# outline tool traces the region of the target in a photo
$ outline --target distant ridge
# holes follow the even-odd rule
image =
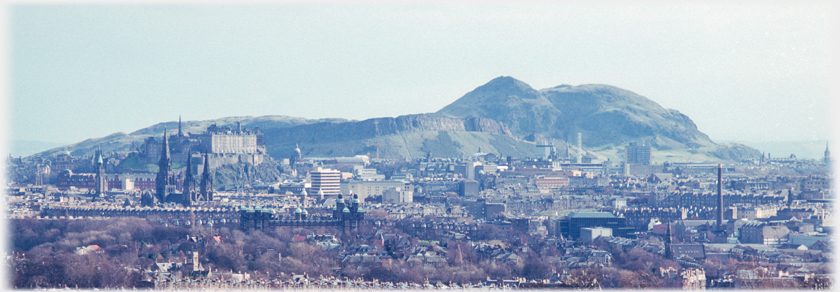
[[[561,150],[575,148],[578,133],[582,134],[584,148],[602,159],[621,159],[623,147],[630,142],[646,143],[671,161],[692,160],[737,160],[760,157],[761,153],[753,148],[738,144],[716,144],[699,130],[690,118],[676,110],[662,108],[659,104],[633,92],[612,86],[593,84],[575,86],[564,85],[538,90],[512,77],[503,76],[494,79],[470,92],[435,113],[407,115],[394,118],[378,118],[356,121],[341,119],[308,119],[285,116],[229,117],[203,121],[184,121],[182,127],[185,132],[200,133],[212,124],[233,125],[240,121],[243,127],[258,127],[263,131],[268,154],[276,159],[288,158],[297,143],[306,156],[328,157],[378,154],[384,158],[416,158],[430,153],[436,157],[464,158],[478,151],[522,157],[541,157],[542,150],[537,150],[536,143],[551,142]],[[126,134],[118,133],[65,146],[75,156],[90,155],[99,146],[106,152],[131,151],[149,137],[159,138],[165,126],[171,135],[177,132],[177,120],[158,124]],[[32,155],[36,157],[52,156],[64,151],[62,146]]]

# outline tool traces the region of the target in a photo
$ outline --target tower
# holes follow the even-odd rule
[[[718,166],[717,181],[718,179],[717,190],[717,212],[716,216],[717,220],[717,226],[719,230],[722,229],[723,219],[723,209],[722,186],[722,166],[720,163]]]
[[[194,177],[192,172],[191,155],[191,151],[189,151],[187,157],[187,164],[184,177],[182,191],[183,189],[183,201],[184,205],[192,205],[193,201],[197,201],[195,189],[195,182]]]
[[[306,188],[304,188],[301,193],[301,204],[305,210],[306,207],[306,205],[307,195],[308,195],[305,189]]]
[[[36,169],[35,184],[36,186],[40,186],[43,185],[43,176],[41,166],[41,164],[36,164]]]
[[[95,191],[97,196],[101,196],[104,192],[108,190],[107,180],[105,176],[105,169],[101,152],[98,148],[96,151],[94,163],[95,173]]]
[[[830,161],[830,153],[828,145],[828,143],[826,143],[826,148],[824,154],[824,161],[825,163],[829,163]]]
[[[210,173],[209,158],[206,153],[204,156],[204,163],[203,172],[201,178],[200,187],[200,191],[201,199],[205,201],[213,201],[213,196],[212,177]]]
[[[582,156],[583,152],[582,145],[582,135],[579,131],[577,134],[578,150],[577,160],[577,164],[581,164],[582,162]]]
[[[162,142],[161,158],[158,165],[159,169],[156,179],[156,196],[159,202],[165,202],[167,195],[175,191],[174,178],[172,175],[171,163],[172,163],[170,155],[168,139],[166,132],[166,128],[164,128],[163,143]]]
[[[672,244],[671,239],[672,235],[671,230],[671,226],[670,222],[668,223],[667,224],[666,236],[665,243],[665,258],[670,259],[672,255],[671,244]]]
[[[297,161],[301,160],[301,151],[297,143],[296,142],[296,147],[292,153],[290,157],[290,166],[294,167],[294,166]]]

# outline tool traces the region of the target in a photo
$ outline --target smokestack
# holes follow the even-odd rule
[[[578,149],[577,164],[583,163],[582,162],[582,152],[583,154],[582,145],[582,137],[580,132],[578,132]]]
[[[718,165],[717,182],[718,180],[717,189],[717,225],[719,228],[722,226],[723,216],[723,209],[722,186],[722,165],[720,164]]]

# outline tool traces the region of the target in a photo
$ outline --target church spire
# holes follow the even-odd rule
[[[170,155],[168,139],[166,131],[167,131],[165,126],[164,129],[163,141],[162,145],[161,158],[160,163],[163,164],[164,162],[169,163],[170,163],[171,166],[170,159]]]
[[[184,178],[183,185],[183,192],[184,196],[191,196],[194,188],[195,184],[192,172],[191,157],[191,148],[188,152],[187,161],[187,165]]]
[[[102,196],[107,189],[108,189],[107,180],[105,176],[105,169],[103,160],[102,156],[102,152],[98,146],[95,152],[95,161],[94,165],[95,177],[95,184],[96,182],[95,191],[97,196]]]
[[[156,179],[156,194],[159,201],[161,202],[165,201],[166,197],[173,189],[171,186],[173,183],[172,179],[171,162],[168,139],[165,126],[162,145],[161,156],[159,163],[159,170]]]
[[[182,136],[181,125],[181,117],[179,114],[178,130],[178,134],[176,134],[180,137]]]
[[[212,178],[210,172],[209,158],[206,153],[204,156],[204,163],[203,172],[201,177],[200,188],[200,193],[202,200],[209,201],[213,200],[212,195],[213,197]]]
[[[830,162],[830,153],[829,149],[828,142],[826,144],[826,148],[824,154],[824,162],[826,163]]]

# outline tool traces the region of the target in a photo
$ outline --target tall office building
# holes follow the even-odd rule
[[[626,163],[630,164],[649,165],[651,164],[651,146],[639,145],[635,142],[631,142],[625,149]]]
[[[340,181],[341,173],[337,170],[317,168],[319,169],[311,172],[311,190],[315,192],[322,191],[326,198],[335,198],[341,193]]]

